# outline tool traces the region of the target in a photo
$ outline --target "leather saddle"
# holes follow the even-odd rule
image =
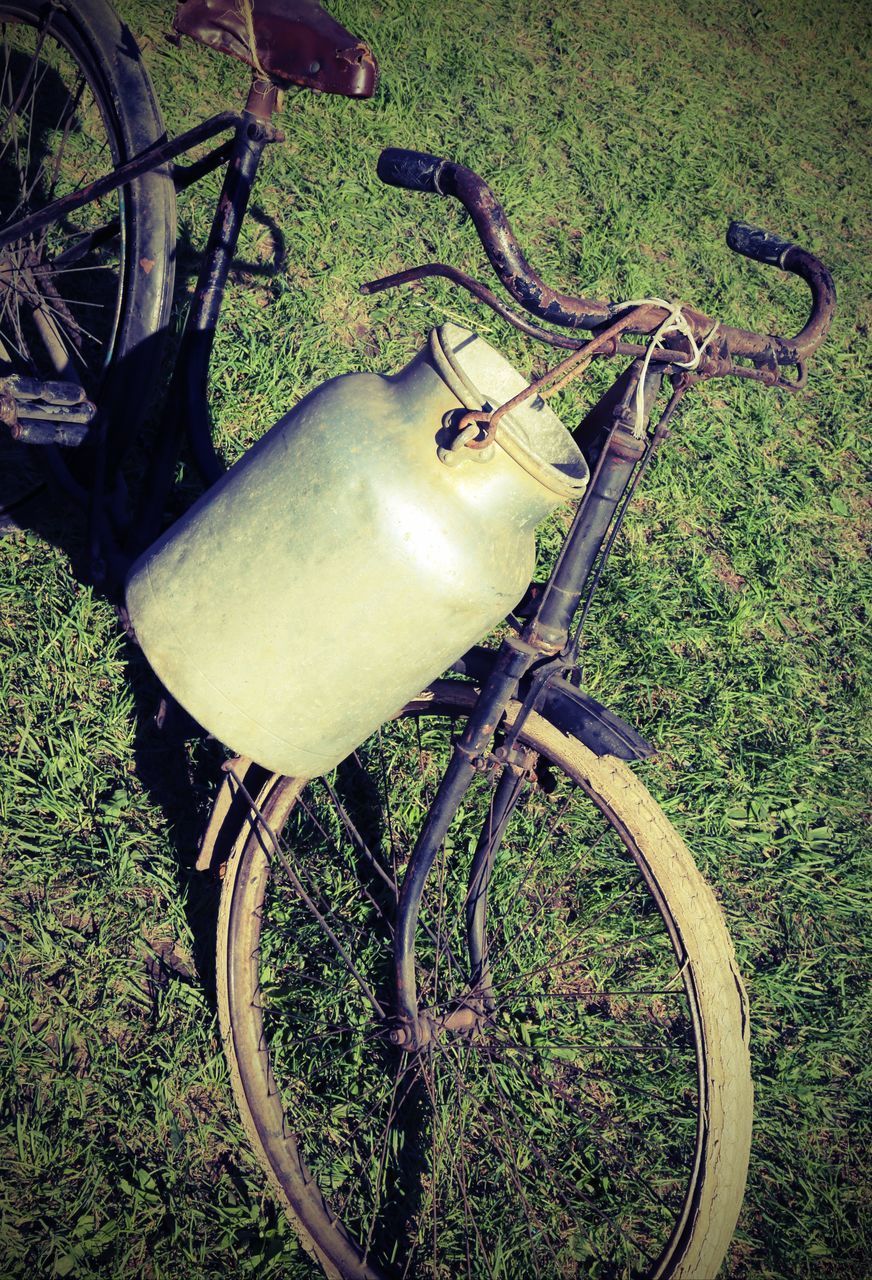
[[[251,66],[260,75],[282,88],[292,83],[318,91],[353,97],[370,97],[375,92],[378,76],[377,63],[368,45],[352,35],[323,10],[317,0],[180,0],[173,24],[175,30]]]

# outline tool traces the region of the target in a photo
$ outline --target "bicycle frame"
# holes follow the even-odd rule
[[[417,922],[425,881],[463,798],[478,771],[500,774],[471,865],[466,907],[471,980],[469,1001],[455,1011],[458,1028],[486,1011],[489,1003],[485,927],[488,886],[500,840],[532,763],[516,744],[524,721],[551,690],[553,702],[565,697],[566,677],[575,669],[579,635],[570,643],[570,629],[587,586],[591,595],[602,573],[593,566],[611,547],[610,529],[622,518],[621,503],[631,494],[639,475],[665,431],[681,390],[672,397],[650,441],[635,435],[635,399],[640,378],[644,377],[645,427],[663,377],[662,369],[643,372],[641,361],[634,361],[586,416],[575,435],[592,469],[591,480],[552,572],[518,633],[507,637],[493,655],[475,705],[436,794],[409,861],[400,892],[394,938],[394,970],[398,1024],[392,1033],[393,1042],[413,1051],[422,1047],[434,1033],[434,1024],[418,1009],[414,949]],[[610,749],[632,758],[651,754],[651,747],[613,717],[617,741],[592,743],[598,755]],[[499,748],[490,747],[511,700],[519,695],[520,709]],[[574,727],[583,742],[587,737],[583,723]],[[438,1027],[450,1030],[455,1024],[442,1018]]]
[[[554,569],[518,634],[503,640],[413,849],[400,893],[393,956],[398,1019],[393,1042],[415,1051],[434,1035],[434,1024],[418,1010],[414,954],[415,931],[425,880],[463,797],[477,771],[502,771],[472,862],[466,904],[468,949],[472,973],[468,1004],[440,1020],[440,1028],[468,1026],[489,1007],[488,978],[484,928],[488,886],[496,851],[530,763],[516,745],[521,725],[549,688],[573,671],[581,632],[592,596],[637,483],[686,389],[701,377],[738,376],[794,390],[805,384],[807,359],[825,338],[836,302],[831,275],[819,260],[792,243],[741,223],[731,223],[726,240],[736,252],[797,274],[812,290],[812,310],[804,327],[791,340],[724,326],[697,312],[651,300],[615,305],[559,293],[545,284],[531,267],[512,232],[499,201],[476,173],[451,161],[419,152],[389,149],[380,156],[379,174],[386,183],[410,190],[458,198],[468,212],[497,276],[527,316],[511,310],[484,286],[450,266],[434,262],[372,282],[363,289],[369,293],[438,274],[459,284],[525,333],[556,346],[588,349],[593,354],[634,356],[633,363],[585,418],[577,434],[593,476]],[[672,378],[673,394],[653,433],[646,432],[652,405],[665,374]],[[520,694],[521,708],[500,748],[488,748],[510,702]],[[489,424],[483,441],[488,442],[504,406],[490,413],[468,414],[460,423]],[[661,336],[680,330],[682,349],[653,351]],[[624,330],[656,335],[648,349],[625,341]],[[568,633],[586,587],[588,596],[574,642]],[[559,335],[529,321],[528,315],[570,331]],[[580,328],[597,334],[589,345],[569,335]],[[793,365],[799,376],[791,382],[781,370]]]
[[[181,184],[187,186],[226,160],[225,176],[192,303],[175,363],[168,402],[169,408],[162,423],[160,445],[155,454],[137,520],[134,553],[144,549],[156,536],[163,508],[172,479],[184,423],[194,462],[207,486],[219,478],[224,469],[212,445],[208,411],[208,369],[214,337],[231,263],[265,146],[285,139],[270,121],[279,104],[280,93],[271,83],[254,79],[244,111],[235,118],[235,138],[192,167]]]
[[[468,209],[492,262],[510,294],[538,319],[599,332],[597,354],[631,356],[632,362],[582,421],[575,435],[591,470],[590,483],[548,580],[519,607],[517,630],[495,652],[473,651],[457,668],[479,676],[482,688],[419,834],[399,894],[393,956],[397,1004],[394,1042],[418,1050],[434,1035],[434,1025],[418,1007],[413,947],[425,881],[459,806],[477,772],[498,774],[489,815],[472,858],[466,902],[466,931],[471,973],[470,1001],[438,1024],[466,1026],[487,1010],[489,999],[485,928],[488,888],[499,842],[532,763],[517,741],[525,719],[542,704],[596,752],[641,759],[652,750],[635,732],[581,694],[573,683],[581,628],[628,502],[692,377],[679,371],[686,365],[686,350],[661,348],[649,368],[649,349],[624,340],[619,308],[554,293],[535,276],[513,238],[498,203],[477,176],[459,166],[414,153],[393,152],[381,157],[380,176],[398,185],[458,196]],[[233,137],[187,168],[172,167],[177,188],[183,188],[224,164],[225,176],[171,380],[168,403],[134,523],[121,544],[110,516],[109,491],[122,449],[109,424],[108,439],[98,436],[97,481],[90,495],[92,570],[99,581],[108,554],[120,586],[122,567],[156,537],[173,477],[184,421],[196,467],[208,485],[223,472],[211,442],[208,417],[208,365],[232,258],[264,148],[283,137],[270,123],[280,97],[275,85],[255,78],[243,112],[220,114],[174,139],[160,143],[73,196],[63,198],[7,229],[0,244],[22,237],[142,175],[165,166],[191,148],[233,127]],[[733,224],[731,246],[749,256],[786,267],[809,282],[815,302],[810,321],[792,341],[722,327],[701,376],[734,375],[794,388],[804,382],[806,357],[824,338],[835,299],[831,279],[821,264],[796,246]],[[578,339],[561,339],[510,312],[485,289],[453,269],[431,263],[363,287],[367,293],[432,274],[444,274],[475,293],[521,329],[554,345],[582,347]],[[634,332],[652,333],[662,321],[662,307],[654,304],[634,311]],[[665,375],[672,377],[673,393],[652,434],[648,422]],[[512,699],[520,700],[520,710],[499,746],[493,743]],[[687,311],[699,341],[711,322],[703,315]],[[570,632],[586,590],[588,596],[575,637]],[[796,366],[799,376],[793,384],[782,375],[782,366]],[[734,356],[750,363],[737,367]]]

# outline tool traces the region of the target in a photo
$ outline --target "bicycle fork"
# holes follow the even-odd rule
[[[504,639],[464,731],[454,746],[453,754],[413,850],[399,894],[393,956],[397,1019],[389,1035],[393,1043],[411,1053],[422,1049],[440,1033],[469,1031],[493,1010],[495,1003],[487,952],[486,927],[488,889],[499,845],[533,762],[517,741],[521,726],[549,682],[572,666],[568,632],[617,510],[641,459],[651,451],[634,430],[636,392],[641,371],[641,362],[634,362],[580,425],[580,444],[589,444],[594,472],[557,564],[521,634]],[[471,864],[465,907],[470,986],[453,1009],[438,1014],[419,1007],[416,976],[414,942],[425,882],[462,801],[478,772],[502,771]],[[509,705],[526,676],[530,686],[504,744],[492,750],[491,743]],[[661,383],[660,373],[645,377],[645,420]]]
[[[412,1052],[423,1047],[433,1036],[438,1026],[450,1031],[474,1025],[478,1012],[472,1002],[435,1021],[418,1007],[414,952],[414,939],[425,881],[461,802],[477,773],[496,764],[509,764],[496,754],[492,761],[487,748],[521,679],[543,652],[515,635],[504,640],[492,671],[462,735],[455,744],[453,754],[410,859],[399,897],[394,942],[394,962],[398,1025],[391,1033],[392,1042]],[[467,919],[469,933],[475,940],[471,949],[474,969],[485,966],[483,934],[487,885],[497,845],[490,828],[496,816],[492,805],[492,816],[480,838],[468,898]],[[504,788],[501,780],[497,795]]]

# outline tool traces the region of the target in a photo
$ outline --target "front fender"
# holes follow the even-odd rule
[[[224,776],[213,806],[207,825],[200,839],[195,870],[221,872],[222,865],[227,862],[233,847],[251,811],[250,799],[258,798],[267,780],[278,777],[246,757],[234,757],[224,765]]]
[[[537,707],[539,713],[561,731],[578,739],[597,756],[612,755],[624,760],[644,760],[654,755],[656,749],[633,728],[590,695],[562,678],[548,685]],[[496,652],[476,645],[453,666],[454,670],[478,682],[484,682],[489,675]],[[520,696],[524,696],[522,683]]]
[[[563,732],[577,738],[597,756],[612,755],[625,760],[642,760],[654,755],[656,749],[633,728],[587,693],[563,680],[558,680],[548,687],[538,712]]]

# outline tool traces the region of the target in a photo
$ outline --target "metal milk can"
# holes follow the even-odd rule
[[[530,400],[502,419],[495,444],[480,463],[464,448],[462,465],[447,466],[436,450],[446,437],[442,418],[456,410],[497,407],[526,387],[526,380],[481,337],[450,322],[433,331],[426,347],[398,374],[351,373],[326,382],[300,402],[134,564],[127,583],[127,608],[140,645],[163,684],[197,721],[236,752],[284,775],[316,776],[329,770],[512,610],[530,582],[535,563],[534,528],[557,504],[582,494],[588,477],[586,462],[566,429],[542,400]]]

